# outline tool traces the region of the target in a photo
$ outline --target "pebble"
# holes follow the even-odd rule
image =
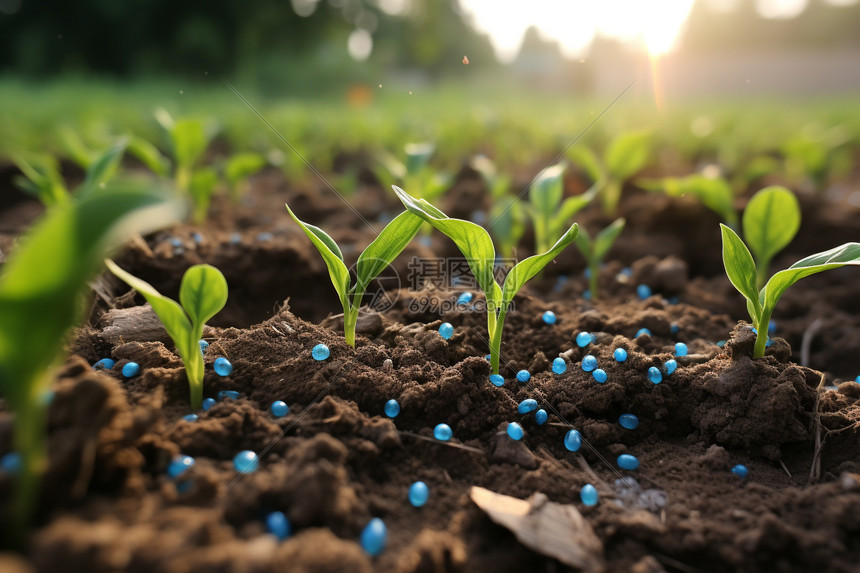
[[[556,324],[557,318],[554,312],[548,310],[542,314],[542,318],[543,322],[549,325]]]
[[[401,410],[399,403],[394,399],[390,399],[385,403],[384,410],[385,414],[390,418],[394,418],[398,416]]]
[[[241,394],[237,391],[225,390],[221,390],[223,391],[219,391],[217,395],[219,400],[229,399],[232,400],[236,400],[240,398]]]
[[[134,362],[127,362],[122,368],[122,375],[127,378],[131,378],[139,374],[141,369],[138,363]]]
[[[542,425],[546,423],[548,419],[548,413],[543,409],[538,409],[535,414],[535,420],[538,425]]]
[[[592,342],[592,336],[587,332],[583,331],[578,333],[576,337],[576,343],[578,347],[583,348]]]
[[[587,484],[581,488],[580,495],[581,500],[583,504],[590,507],[594,506],[598,503],[599,499],[599,495],[595,487],[591,484]]]
[[[634,337],[634,338],[638,338],[640,336],[644,334],[645,335],[652,336],[652,335],[651,331],[647,328],[642,328],[637,331],[637,332]]]
[[[662,380],[662,374],[658,368],[654,367],[650,367],[648,371],[648,380],[655,384],[659,384]]]
[[[521,425],[515,422],[513,422],[508,424],[507,429],[507,433],[510,438],[514,440],[518,441],[522,439],[524,435],[524,431]]]
[[[734,466],[730,471],[741,480],[745,479],[748,475],[748,470],[746,466],[738,464]]]
[[[429,497],[429,489],[426,483],[422,481],[416,481],[409,487],[408,496],[409,502],[415,507],[421,507],[425,505]]]
[[[113,368],[115,364],[115,360],[108,358],[104,358],[99,360],[91,366],[96,370],[109,370]]]
[[[449,441],[453,434],[452,429],[448,425],[444,423],[439,423],[434,429],[433,433],[435,438],[440,441]]]
[[[194,465],[195,461],[193,457],[181,454],[174,457],[169,464],[167,468],[167,473],[170,478],[175,479]]]
[[[369,555],[374,557],[380,554],[383,550],[386,544],[387,532],[386,526],[382,520],[378,518],[373,518],[363,530],[360,537],[361,546]]]
[[[199,343],[201,354],[205,354],[206,351],[210,345],[206,340],[199,340]]]
[[[530,380],[531,376],[531,374],[526,370],[520,370],[516,375],[517,380],[521,383],[526,383]]]
[[[614,352],[614,357],[616,361],[620,363],[626,361],[628,354],[626,350],[622,348],[616,348]]]
[[[535,411],[538,407],[538,402],[534,399],[525,399],[519,403],[518,408],[518,414],[526,414]]]
[[[664,364],[664,368],[667,376],[671,375],[678,367],[678,363],[674,359],[670,359]]]
[[[471,302],[473,298],[473,294],[470,292],[464,292],[458,296],[456,303],[458,305],[465,305]],[[420,481],[416,483],[421,483]]]
[[[0,459],[0,468],[4,473],[13,474],[19,473],[22,464],[22,460],[20,454],[16,452],[11,452],[4,455]]]
[[[186,415],[181,418],[185,421],[190,422],[194,422],[198,421],[199,417],[197,414],[191,413]]]
[[[438,330],[439,334],[443,339],[448,340],[453,336],[454,330],[453,326],[449,323],[445,322],[446,323],[441,324]]]
[[[286,416],[289,412],[289,407],[284,401],[278,400],[272,403],[270,407],[270,412],[276,417],[281,417]]]
[[[680,357],[687,356],[688,350],[687,346],[684,342],[679,342],[675,344],[675,356]]]
[[[576,452],[581,448],[582,442],[582,436],[577,430],[573,429],[568,431],[564,439],[564,444],[567,449],[572,452]]]
[[[504,385],[504,377],[498,374],[491,374],[489,377],[490,382],[494,385],[498,387],[500,387]]]
[[[317,344],[312,351],[312,355],[315,360],[320,361],[326,360],[330,355],[330,351],[327,345],[323,344]]]
[[[582,370],[586,372],[591,372],[598,367],[598,362],[596,358],[592,355],[587,355],[582,359],[581,366]]]
[[[258,458],[257,454],[250,450],[246,450],[240,452],[234,456],[233,461],[234,468],[241,473],[254,473],[258,468]]]
[[[268,514],[265,519],[266,528],[268,532],[274,535],[277,539],[282,541],[288,538],[291,534],[291,525],[288,519],[282,511],[275,511]]]
[[[567,364],[563,357],[558,357],[553,360],[552,369],[553,373],[558,374],[563,374],[567,369]]]
[[[652,294],[652,290],[647,284],[641,284],[636,287],[636,291],[639,298],[643,300],[649,298]]]
[[[592,371],[592,376],[597,382],[602,384],[606,382],[608,377],[606,372],[599,368]]]
[[[202,408],[204,411],[208,411],[210,409],[216,404],[216,400],[210,397],[211,398],[205,398],[202,402]]]
[[[639,463],[638,459],[634,456],[629,454],[620,454],[617,459],[617,464],[619,468],[626,470],[635,470],[639,467]]]
[[[637,428],[639,424],[639,420],[637,416],[629,413],[626,413],[619,416],[619,423],[623,428],[627,429],[632,430]]]
[[[217,374],[223,377],[229,376],[233,371],[233,367],[231,363],[224,357],[218,357],[214,362],[213,368]]]

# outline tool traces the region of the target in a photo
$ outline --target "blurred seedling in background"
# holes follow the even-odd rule
[[[547,252],[552,246],[552,241],[566,230],[570,219],[590,202],[598,192],[599,186],[595,184],[584,194],[564,198],[564,165],[558,164],[542,170],[531,184],[529,191],[529,203],[524,207],[532,222],[535,236],[535,251],[540,252]]]
[[[729,226],[736,229],[738,221],[736,212],[734,208],[734,194],[730,185],[719,173],[717,168],[703,170],[703,172],[680,177],[667,177],[659,179],[640,179],[635,182],[644,189],[654,192],[661,192],[671,197],[694,197],[705,206],[716,213]]]
[[[429,161],[435,150],[435,144],[425,142],[423,143],[410,143],[405,145],[404,150],[406,160],[402,162],[394,156],[386,152],[381,152],[378,157],[379,164],[374,168],[374,173],[384,188],[389,188],[395,184],[401,184],[414,190],[419,197],[430,201],[434,201],[443,195],[451,185],[452,177],[448,174],[438,172],[429,166]]]
[[[598,298],[598,278],[601,264],[603,259],[625,227],[625,219],[619,218],[602,230],[592,239],[584,227],[580,227],[579,232],[575,239],[574,243],[586,259],[589,272],[589,289],[592,299]]]
[[[504,257],[512,259],[516,258],[516,249],[526,229],[524,207],[516,197],[510,194],[511,186],[511,178],[504,174],[499,173],[494,163],[485,156],[477,156],[472,161],[471,165],[481,176],[490,193],[492,203],[489,213],[489,223],[488,230],[498,244],[500,253]]]

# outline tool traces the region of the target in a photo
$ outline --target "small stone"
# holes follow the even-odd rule
[[[231,363],[224,357],[218,357],[214,362],[213,367],[216,373],[220,376],[225,377],[230,375],[233,371],[233,367]]]
[[[258,458],[257,454],[250,450],[246,450],[236,454],[233,459],[233,464],[236,471],[243,473],[254,473],[258,468]]]
[[[326,360],[330,355],[330,351],[328,346],[322,343],[316,345],[312,350],[312,356],[315,360],[320,361]]]
[[[520,424],[513,422],[508,424],[507,429],[507,433],[510,438],[518,441],[522,439],[524,435],[524,431]]]
[[[272,403],[270,407],[271,413],[276,417],[281,417],[286,416],[289,412],[289,407],[284,401],[278,400]]]
[[[582,436],[577,430],[573,429],[567,432],[564,439],[564,444],[567,449],[572,452],[577,452],[581,448],[582,442]]]
[[[415,481],[410,487],[408,493],[408,501],[415,507],[421,507],[425,505],[429,497],[429,489],[426,483],[422,481]]]
[[[390,399],[385,403],[384,410],[385,414],[390,418],[394,418],[398,416],[401,410],[399,403],[394,399]]]
[[[453,433],[451,427],[444,423],[439,423],[434,429],[433,433],[435,438],[440,441],[449,441],[452,437]]]

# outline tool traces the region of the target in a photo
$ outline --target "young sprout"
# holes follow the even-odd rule
[[[570,197],[563,200],[563,178],[565,166],[561,164],[557,164],[540,172],[531,185],[529,193],[529,203],[525,208],[532,220],[535,236],[535,251],[540,252],[545,252],[551,248],[553,239],[561,234],[566,227],[569,220],[592,200],[597,193],[598,189],[596,185],[584,194]]]
[[[414,198],[398,187],[392,187],[409,212],[413,213],[453,240],[464,256],[477,282],[485,294],[487,305],[487,314],[492,373],[499,374],[500,348],[504,323],[509,306],[514,297],[524,284],[538,273],[567,246],[574,241],[579,227],[574,223],[547,252],[524,259],[512,267],[506,276],[503,286],[498,284],[494,276],[495,251],[493,243],[487,231],[478,225],[469,221],[451,218],[425,200]]]
[[[568,152],[568,157],[573,163],[581,166],[598,186],[605,214],[612,216],[616,213],[624,182],[634,175],[644,167],[650,157],[651,149],[651,139],[650,134],[643,132],[633,132],[617,136],[607,147],[602,163],[594,152],[583,146],[572,147]]]
[[[774,255],[787,246],[799,230],[801,219],[801,213],[799,203],[792,192],[782,186],[770,186],[759,191],[750,199],[743,213],[742,222],[744,237],[755,258],[757,271],[756,278],[757,289],[763,288],[767,280],[770,263]]]
[[[793,264],[787,269],[778,272],[771,277],[761,289],[757,289],[756,280],[758,272],[755,262],[748,248],[736,233],[726,225],[721,224],[723,260],[727,276],[733,285],[747,299],[747,309],[757,334],[753,357],[758,358],[764,355],[767,339],[768,328],[773,310],[785,290],[799,280],[813,274],[847,265],[860,265],[860,243],[847,243],[833,249],[809,256]]]
[[[589,279],[589,288],[592,299],[598,298],[598,279],[600,264],[625,226],[625,219],[619,218],[598,233],[592,240],[586,229],[581,227],[574,243],[586,259],[590,274]]]
[[[8,523],[7,539],[25,536],[37,493],[39,477],[45,468],[45,397],[51,383],[53,369],[63,357],[67,331],[81,319],[87,284],[98,271],[105,255],[136,233],[147,232],[179,220],[182,214],[181,206],[169,200],[167,195],[154,190],[128,186],[114,186],[110,189],[87,188],[65,203],[52,206],[28,234],[28,240],[11,253],[0,275],[0,392],[14,412],[13,444],[22,461],[15,504],[16,518]]]
[[[449,175],[436,172],[428,166],[429,160],[435,150],[435,144],[425,142],[423,143],[409,143],[404,148],[406,159],[405,163],[386,153],[380,153],[379,158],[379,167],[373,171],[384,187],[398,183],[416,189],[420,197],[432,201],[438,198],[450,187],[451,179]]]
[[[229,186],[229,193],[232,203],[237,203],[248,187],[248,178],[263,169],[267,163],[266,159],[262,155],[251,152],[245,152],[236,154],[230,157],[224,166],[224,174]]]
[[[734,197],[731,186],[725,179],[718,175],[699,173],[681,177],[670,177],[654,180],[641,180],[637,181],[645,190],[662,192],[671,197],[694,196],[705,206],[719,215],[726,224],[733,228],[737,228],[737,215],[733,205]]]
[[[205,323],[221,310],[226,304],[228,293],[226,280],[221,272],[214,267],[204,264],[194,265],[185,272],[181,281],[179,296],[181,304],[161,294],[148,283],[130,274],[108,259],[104,262],[111,272],[141,294],[145,298],[161,321],[173,341],[185,367],[190,389],[190,400],[191,408],[196,410],[202,408],[204,367],[202,352],[199,344]]]
[[[478,156],[473,159],[471,164],[474,169],[479,172],[490,192],[493,202],[490,210],[489,217],[492,222],[488,229],[499,246],[499,250],[504,257],[515,258],[516,248],[526,229],[525,220],[525,213],[522,205],[517,198],[509,194],[511,181],[510,177],[499,173],[491,160],[484,156]]]
[[[346,344],[355,347],[355,330],[362,299],[368,286],[402,251],[417,233],[422,223],[421,219],[408,212],[401,213],[387,224],[377,237],[359,256],[355,269],[356,281],[352,286],[349,270],[345,264],[341,250],[333,239],[320,228],[303,222],[297,218],[289,206],[285,205],[290,216],[303,230],[321,255],[328,269],[331,281],[337,293],[344,312],[344,331]]]

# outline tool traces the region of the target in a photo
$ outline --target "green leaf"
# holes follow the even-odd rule
[[[624,218],[619,218],[612,223],[597,234],[593,243],[593,251],[592,256],[598,261],[602,260],[623,230],[626,222]]]
[[[551,236],[559,234],[572,218],[595,198],[599,190],[599,186],[596,182],[589,190],[582,194],[569,197],[562,202],[557,213],[552,216],[549,232]]]
[[[186,168],[192,167],[201,157],[208,145],[208,140],[206,136],[204,126],[202,122],[198,120],[186,118],[175,122],[170,129],[170,134],[173,144],[176,161],[179,166]]]
[[[562,164],[558,164],[541,171],[535,178],[530,188],[529,195],[529,201],[535,216],[547,221],[557,213],[563,194],[563,177],[565,166]]]
[[[760,311],[759,293],[756,287],[756,268],[755,263],[747,247],[734,231],[724,224],[720,224],[722,237],[722,251],[724,266],[729,280],[738,291],[751,302],[756,312],[756,316],[750,316],[755,320]]]
[[[111,259],[105,259],[105,265],[111,272],[143,296],[150,305],[162,323],[183,357],[187,356],[188,349],[185,341],[189,340],[192,332],[192,323],[180,304],[158,292],[153,286],[129,273],[117,265]]]
[[[592,258],[592,241],[590,235],[585,227],[580,227],[574,241],[575,245],[585,258],[587,262],[590,262]]]
[[[362,252],[356,264],[356,283],[355,292],[364,293],[366,286],[384,270],[403,250],[419,230],[423,219],[407,211],[396,217],[386,225],[373,242]]]
[[[305,223],[298,219],[289,206],[285,204],[287,211],[292,218],[303,230],[320,253],[328,269],[331,280],[346,313],[349,307],[348,295],[350,278],[348,269],[344,263],[341,251],[333,239],[322,230],[315,226]]]
[[[86,146],[76,131],[67,125],[63,125],[58,128],[59,143],[70,159],[83,169],[88,169],[90,165],[94,160],[96,153]]]
[[[256,153],[246,152],[236,154],[230,157],[226,163],[224,170],[225,177],[231,186],[235,186],[242,180],[258,172],[266,166],[266,159],[261,155]]]
[[[759,267],[767,268],[773,256],[787,246],[799,230],[801,219],[799,203],[792,192],[782,186],[770,186],[756,193],[748,203],[743,214],[742,223],[745,240],[754,254]]]
[[[408,211],[420,217],[452,240],[463,254],[476,280],[486,295],[489,303],[496,300],[500,290],[495,280],[493,273],[495,258],[495,249],[488,233],[483,227],[469,221],[450,218],[423,199],[415,199],[397,186],[392,186],[395,192]]]
[[[128,141],[127,152],[134,157],[143,163],[146,167],[159,176],[163,177],[167,176],[170,165],[169,160],[159,152],[157,148],[149,142],[137,136],[131,136]]]
[[[786,289],[802,278],[824,271],[848,265],[860,265],[860,243],[853,242],[844,244],[833,249],[809,256],[795,263],[788,268],[773,275],[762,290],[761,298],[764,302],[765,308],[773,309]]]
[[[643,168],[648,160],[651,149],[651,137],[647,132],[624,134],[613,140],[607,149],[605,157],[607,170],[612,177],[619,181],[625,180]]]
[[[117,169],[124,153],[127,145],[125,141],[121,141],[94,159],[90,165],[86,172],[85,180],[78,191],[78,195],[85,195],[93,190],[105,184]]]
[[[13,154],[11,159],[21,171],[29,182],[29,185],[20,180],[16,182],[23,190],[34,195],[47,207],[66,203],[72,197],[66,188],[55,159],[50,156],[44,156],[37,158],[38,162],[31,163],[19,155]]]
[[[191,319],[192,323],[198,325],[203,325],[216,314],[222,310],[226,304],[228,297],[228,288],[226,279],[219,269],[207,264],[200,264],[190,267],[185,273],[180,284],[180,303]]]
[[[593,184],[604,179],[606,175],[596,154],[589,148],[582,146],[575,146],[568,150],[566,156],[574,165],[578,165],[589,177]]]
[[[578,225],[574,223],[563,236],[559,238],[553,247],[545,253],[532,256],[525,259],[516,264],[509,272],[505,279],[502,294],[502,303],[504,307],[509,303],[524,284],[538,273],[565,248],[576,239],[579,229]]]
[[[492,224],[487,228],[500,245],[503,256],[513,257],[513,252],[525,231],[524,214],[522,207],[516,197],[504,197],[494,203],[490,212]]]
[[[435,149],[435,145],[431,143],[426,142],[424,143],[410,143],[405,146],[406,159],[405,166],[407,174],[416,174],[426,166]]]
[[[193,203],[194,217],[195,222],[199,224],[205,222],[212,196],[218,183],[218,176],[214,169],[210,167],[205,167],[193,171],[189,188],[190,195]]]

